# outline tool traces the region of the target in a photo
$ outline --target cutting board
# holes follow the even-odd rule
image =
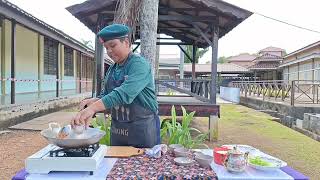
[[[145,152],[143,151],[145,150],[137,148],[129,146],[108,146],[105,156],[106,157],[111,157],[124,158],[134,156],[141,155]]]

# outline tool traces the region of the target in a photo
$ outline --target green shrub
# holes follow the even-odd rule
[[[110,137],[111,121],[111,116],[109,116],[106,120],[103,113],[102,115],[102,113],[98,115],[92,120],[91,125],[95,128],[99,128],[101,130],[106,132],[106,135],[100,140],[100,144],[104,144],[109,146],[110,144]]]
[[[182,109],[183,114],[182,121],[181,123],[177,122],[177,120],[176,111],[174,106],[172,106],[171,113],[171,121],[163,121],[161,127],[161,137],[163,141],[167,142],[167,144],[180,144],[187,148],[196,148],[200,146],[204,146],[208,148],[208,147],[204,142],[207,138],[208,137],[208,133],[201,133],[198,129],[190,127],[190,124],[193,119],[195,112],[192,112],[188,114],[183,106],[181,107]],[[194,138],[191,137],[191,130],[199,134]]]

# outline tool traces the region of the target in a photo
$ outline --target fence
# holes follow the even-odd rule
[[[269,99],[270,100],[287,102],[293,106],[296,104],[320,104],[319,96],[320,86],[320,81],[304,80],[294,80],[290,81],[278,80],[272,80],[270,81],[236,81],[232,82],[232,86],[240,89],[241,94],[245,96],[245,97],[249,96],[262,97],[263,100]]]
[[[210,97],[210,90],[211,80],[209,79],[198,79],[194,80],[190,79],[157,79],[156,81],[158,94],[174,95],[171,93],[175,92],[183,94],[187,94],[195,97],[202,100],[208,101]]]

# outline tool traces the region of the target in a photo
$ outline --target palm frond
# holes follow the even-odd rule
[[[139,17],[141,8],[142,0],[118,0],[116,6],[116,10],[114,14],[114,23],[126,24],[127,25],[132,28],[131,36],[131,40],[134,41],[135,40],[136,28],[139,23]]]

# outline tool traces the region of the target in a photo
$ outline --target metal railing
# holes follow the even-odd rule
[[[296,104],[319,104],[320,102],[319,98],[320,86],[320,81],[304,80],[294,80],[290,81],[278,80],[271,80],[267,81],[236,81],[232,82],[232,86],[240,89],[241,94],[247,97],[247,96],[262,97],[263,100],[269,99],[270,100],[287,102],[293,106]]]
[[[187,94],[206,101],[209,100],[210,96],[210,90],[211,80],[209,79],[193,79],[195,80],[189,79],[157,79],[156,82],[157,87],[158,91],[158,94],[161,93],[169,95],[173,95],[169,93],[172,91],[178,92],[183,94]]]

